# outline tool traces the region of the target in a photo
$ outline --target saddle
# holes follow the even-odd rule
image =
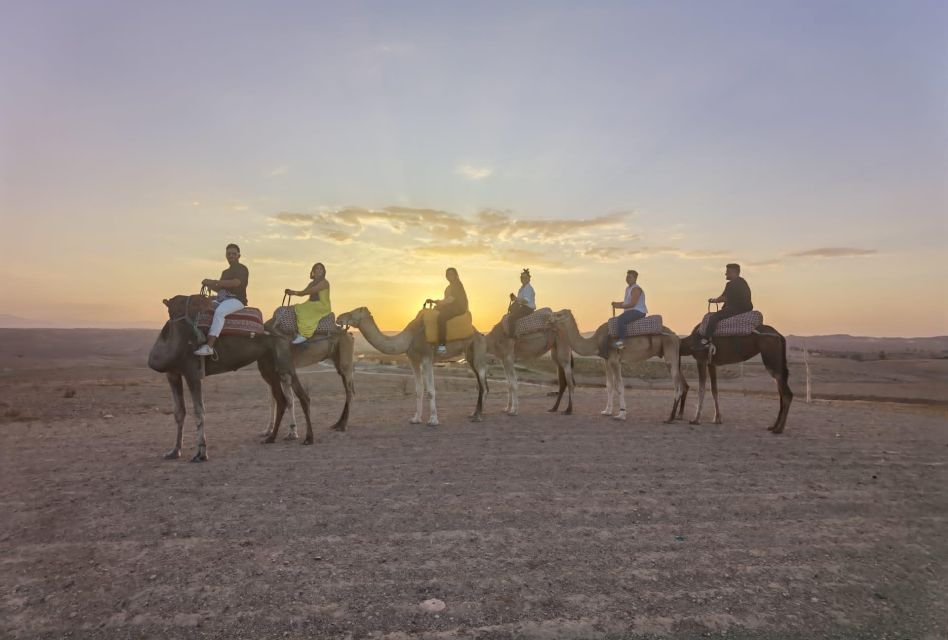
[[[288,336],[296,336],[298,333],[298,328],[296,314],[292,306],[282,306],[277,308],[274,314],[274,328],[282,334]],[[313,336],[307,336],[308,339],[325,336],[341,331],[340,327],[336,323],[335,313],[331,312],[320,320]]]
[[[757,328],[763,324],[763,317],[761,312],[757,310],[751,310],[751,311],[736,315],[722,320],[716,325],[713,337],[740,336],[744,336],[751,335]],[[708,321],[711,314],[707,313],[704,317],[700,325],[700,333],[705,336]]]
[[[473,326],[471,313],[469,311],[448,320],[446,324],[446,341],[460,340],[468,338],[473,335],[475,330]],[[437,309],[423,309],[421,312],[425,330],[425,338],[427,343],[432,344],[437,344],[438,338],[437,320],[439,312]]]
[[[224,326],[221,333],[222,336],[239,336],[252,338],[265,333],[262,314],[259,309],[251,307],[245,307],[226,316]],[[200,312],[196,319],[197,326],[206,336],[211,325],[213,317],[213,309],[205,309]]]
[[[516,324],[515,329],[515,337],[519,337],[530,334],[548,330],[552,322],[552,309],[548,308],[540,308],[530,314],[519,319]],[[505,314],[501,321],[506,328],[508,314]]]
[[[644,335],[662,335],[663,319],[661,315],[655,315],[642,318],[631,323],[626,326],[626,331],[624,336],[618,336],[617,331],[617,318],[614,317],[608,320],[609,335],[614,338],[623,338]]]

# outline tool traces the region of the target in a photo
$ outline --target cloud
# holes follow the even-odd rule
[[[466,164],[458,166],[455,170],[455,174],[471,180],[478,181],[488,177],[494,172],[490,167],[480,167]]]
[[[844,257],[854,257],[874,255],[879,252],[874,249],[867,249],[844,247],[829,247],[825,248],[819,248],[802,251],[786,254],[786,257],[821,257],[825,258]]]
[[[291,226],[312,226],[316,220],[314,216],[307,214],[288,212],[279,212],[270,221]]]
[[[285,165],[280,166],[276,167],[269,172],[269,176],[273,177],[285,175],[289,171],[289,167]]]

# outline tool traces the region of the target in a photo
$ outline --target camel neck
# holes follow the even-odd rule
[[[572,349],[578,354],[582,356],[589,356],[598,355],[599,351],[598,331],[592,338],[585,338],[580,333],[574,317],[570,314],[569,318],[566,324],[565,330]]]
[[[377,350],[388,355],[396,355],[406,353],[410,346],[413,336],[411,329],[413,323],[409,323],[409,325],[398,334],[394,336],[388,336],[381,332],[374,320],[373,316],[369,316],[360,323],[358,328],[367,341]]]

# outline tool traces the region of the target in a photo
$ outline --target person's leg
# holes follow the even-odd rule
[[[705,337],[712,337],[717,326],[724,319],[738,315],[743,312],[738,312],[722,309],[711,314],[705,333],[704,332]]]
[[[446,343],[446,324],[451,319],[462,314],[463,310],[461,308],[451,305],[440,307],[437,320],[438,328],[438,345],[443,347]]]
[[[218,303],[215,309],[211,325],[208,334],[207,346],[212,350],[223,328],[225,321],[227,315],[244,308],[243,302],[235,298],[228,298]]]
[[[627,309],[622,314],[617,317],[617,333],[618,341],[621,342],[626,336],[626,331],[629,324],[644,317],[646,315],[639,310],[631,309]]]
[[[531,314],[534,310],[525,305],[514,302],[510,306],[508,310],[507,325],[507,336],[513,338],[515,335],[517,322],[521,319]]]

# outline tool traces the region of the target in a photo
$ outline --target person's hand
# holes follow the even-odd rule
[[[285,295],[287,295],[292,296],[297,294],[292,290],[288,288],[286,289],[285,290]]]
[[[620,307],[622,303],[618,302],[611,302],[612,308],[620,308]]]
[[[511,293],[510,292],[509,297],[511,301],[515,301],[517,299],[515,295],[516,294]]]
[[[435,301],[434,300],[429,298],[428,300],[427,298],[424,304],[425,305],[427,305],[434,304]]]
[[[708,301],[708,303],[716,303],[717,301],[717,299],[715,298],[709,298]]]
[[[210,279],[205,279],[203,280],[202,281],[202,286],[209,287],[213,286],[214,280]]]

